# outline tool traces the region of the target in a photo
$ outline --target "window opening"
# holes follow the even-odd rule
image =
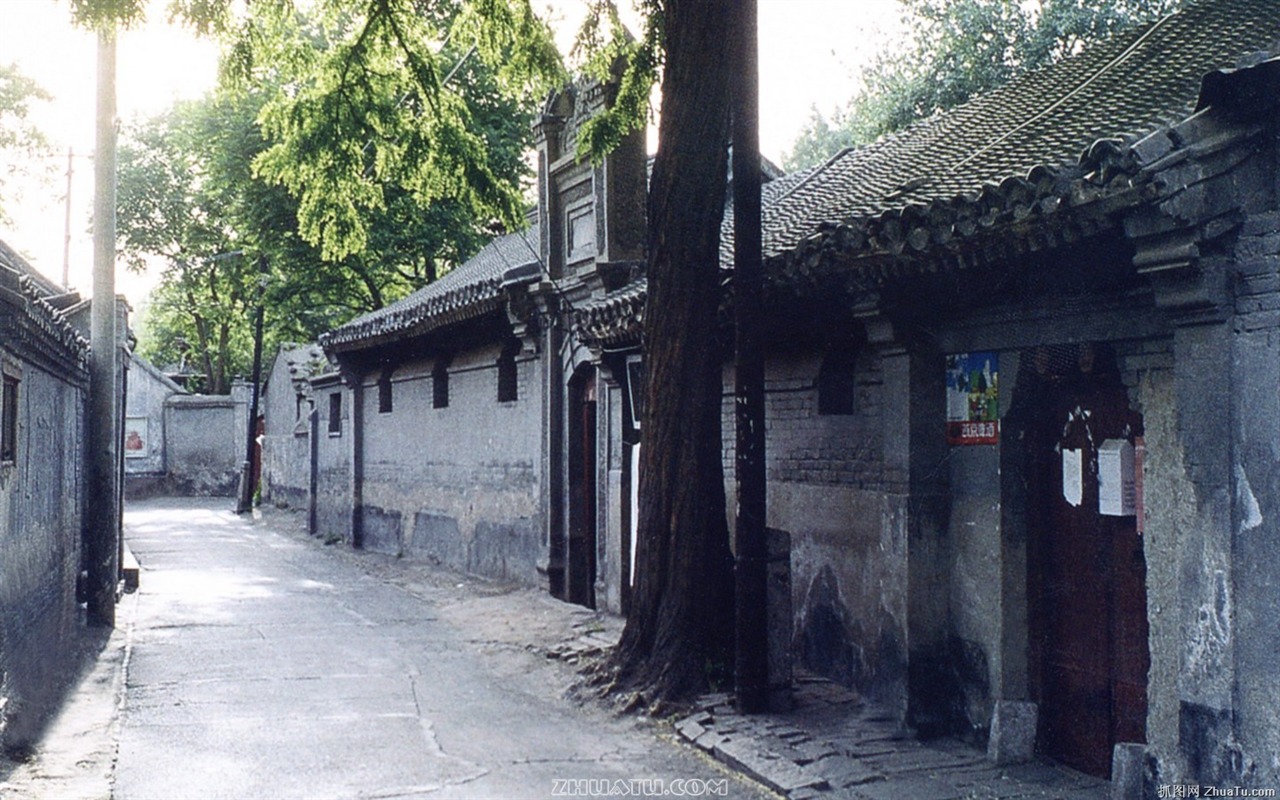
[[[393,410],[393,397],[392,370],[389,369],[383,372],[378,382],[378,407],[379,413],[391,413]]]
[[[340,435],[342,428],[341,420],[342,408],[342,397],[340,392],[334,392],[329,395],[329,409],[328,432],[332,435]]]
[[[19,382],[16,378],[4,375],[2,400],[0,404],[0,462],[16,462],[17,447],[18,386]]]
[[[824,355],[817,378],[818,406],[818,415],[850,415],[854,414],[855,398],[855,382],[856,350],[844,347],[831,347]]]
[[[433,395],[433,408],[440,409],[448,407],[449,403],[449,375],[448,371],[449,359],[441,356],[436,362],[432,371]]]
[[[513,402],[518,400],[518,378],[516,356],[520,349],[520,344],[518,340],[513,339],[507,341],[504,345],[497,364],[498,379],[497,394],[498,402]]]

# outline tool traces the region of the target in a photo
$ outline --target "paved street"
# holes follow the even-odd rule
[[[727,781],[727,797],[768,797],[766,793],[669,738],[657,726],[562,698],[573,672],[524,640],[555,639],[554,620],[567,618],[552,600],[532,592],[474,583],[442,572],[410,582],[380,576],[378,558],[345,553],[270,523],[244,521],[226,510],[229,502],[164,500],[129,505],[126,536],[144,571],[132,627],[113,796],[123,800],[189,798],[544,797],[577,793],[588,784],[557,782],[643,779]]]
[[[523,798],[669,795],[802,800],[873,798],[1091,800],[1109,795],[1108,784],[1044,762],[994,767],[982,752],[952,741],[920,742],[904,736],[884,713],[837,685],[807,676],[797,680],[794,711],[748,718],[736,713],[726,695],[709,695],[673,729],[635,716],[617,717],[594,702],[569,699],[566,692],[577,676],[571,663],[616,640],[622,620],[554,600],[541,591],[476,580],[426,565],[324,544],[301,532],[301,515],[272,510],[256,521],[235,517],[227,500],[165,500],[129,504],[126,536],[142,565],[142,589],[121,601],[116,632],[99,632],[85,645],[100,648],[29,762],[0,764],[0,800],[204,800],[208,798]]]

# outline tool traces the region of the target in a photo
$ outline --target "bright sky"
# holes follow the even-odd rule
[[[0,0],[5,15],[0,30],[0,63],[14,63],[55,97],[33,109],[33,118],[52,143],[45,165],[50,173],[47,182],[9,186],[19,192],[4,199],[13,224],[0,227],[0,236],[56,282],[62,278],[67,159],[68,147],[74,151],[71,193],[70,284],[87,294],[91,284],[92,242],[89,231],[93,188],[91,155],[94,141],[96,38],[71,26],[66,0]],[[815,107],[828,113],[856,93],[856,73],[898,30],[898,0],[759,0],[761,149],[765,156],[779,163]],[[217,46],[165,21],[164,0],[151,0],[153,9],[145,27],[121,34],[118,46],[117,104],[122,121],[160,113],[176,99],[197,98],[215,84]],[[583,0],[534,0],[536,8],[556,4],[553,21],[570,29]],[[153,281],[119,271],[116,286],[138,305]],[[571,40],[572,30],[561,37]]]

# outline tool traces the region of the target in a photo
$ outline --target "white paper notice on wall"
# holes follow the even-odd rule
[[[1111,516],[1134,516],[1136,512],[1135,446],[1123,439],[1106,439],[1098,450],[1099,491],[1099,514]]]
[[[1078,449],[1067,449],[1062,449],[1063,497],[1072,507],[1078,507],[1082,504],[1083,486],[1083,466],[1082,451]]]

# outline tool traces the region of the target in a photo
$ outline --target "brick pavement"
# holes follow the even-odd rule
[[[1109,797],[1110,783],[1044,762],[998,766],[988,760],[985,753],[956,740],[920,741],[903,732],[890,715],[860,700],[855,694],[823,678],[799,677],[794,688],[795,707],[787,712],[747,716],[737,713],[728,694],[712,694],[701,699],[696,712],[675,724],[679,735],[712,756],[740,770],[792,800],[848,799],[853,800],[1096,800]]]

